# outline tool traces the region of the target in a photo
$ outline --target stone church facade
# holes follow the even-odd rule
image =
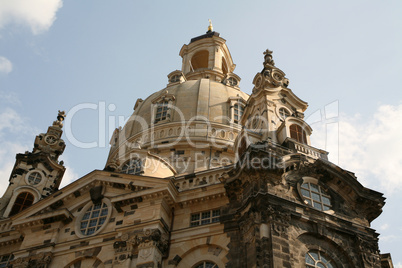
[[[134,112],[124,127],[115,130],[110,143],[110,151],[104,170],[95,170],[63,188],[58,189],[66,168],[58,159],[66,147],[62,138],[63,120],[67,115],[61,111],[46,133],[36,136],[33,151],[16,155],[16,162],[9,179],[9,186],[0,201],[0,267],[150,267],[192,268],[255,267],[393,267],[390,254],[379,254],[378,235],[369,224],[381,214],[385,199],[381,193],[365,188],[352,173],[328,161],[327,152],[310,146],[311,127],[303,120],[307,103],[297,97],[289,87],[289,81],[282,70],[276,67],[270,50],[265,51],[262,71],[258,72],[253,80],[254,88],[250,96],[239,89],[240,77],[234,73],[235,66],[225,40],[210,26],[207,33],[194,38],[181,48],[182,68],[169,73],[167,86],[144,100],[140,99],[135,103]]]

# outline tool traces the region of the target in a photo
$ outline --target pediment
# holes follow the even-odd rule
[[[170,179],[164,179],[102,171],[96,170],[92,172],[68,185],[51,195],[34,204],[30,207],[12,217],[13,226],[22,228],[27,225],[32,226],[32,225],[43,224],[59,221],[68,222],[74,218],[73,213],[92,200],[97,196],[101,198],[107,198],[118,211],[125,205],[141,202],[146,199],[159,198],[165,198],[168,203],[173,203],[178,193],[173,183]]]

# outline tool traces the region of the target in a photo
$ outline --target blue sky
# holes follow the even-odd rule
[[[402,1],[252,1],[205,1],[201,2],[179,1],[124,1],[0,0],[0,192],[4,191],[17,153],[32,149],[35,135],[44,132],[56,117],[58,110],[74,111],[78,107],[94,107],[68,114],[71,132],[69,138],[64,135],[67,146],[62,157],[68,169],[64,179],[64,185],[96,169],[103,169],[107,157],[110,132],[132,113],[135,101],[165,87],[168,73],[181,68],[180,48],[193,37],[204,34],[211,18],[215,29],[225,39],[237,66],[234,72],[242,78],[240,86],[243,91],[251,93],[253,76],[262,69],[263,51],[271,48],[277,66],[285,72],[290,81],[289,87],[302,99],[310,103],[306,115],[314,131],[312,137],[313,145],[330,151],[330,159],[344,168],[353,171],[363,185],[384,193],[387,199],[383,214],[372,225],[380,234],[380,251],[391,252],[396,267],[402,267],[402,254],[397,250],[402,237],[402,179],[400,173],[402,166],[401,142],[402,121]],[[85,143],[87,148],[76,147],[76,140]]]

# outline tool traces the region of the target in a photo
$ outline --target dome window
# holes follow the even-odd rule
[[[230,77],[229,79],[228,77],[227,84],[230,86],[237,86],[238,83],[236,79],[232,77]]]
[[[175,75],[170,78],[170,83],[173,83],[181,81],[180,80],[180,75]]]
[[[168,112],[168,108],[169,102],[167,101],[162,101],[156,104],[155,122],[155,123],[159,123],[157,122],[162,121],[167,119]]]
[[[184,74],[180,71],[178,70],[176,70],[168,74],[168,87],[174,85],[176,85],[182,83],[186,81]]]
[[[234,107],[233,108],[234,117],[233,118],[234,123],[239,124],[244,111],[244,104],[239,101],[240,102],[235,103]]]
[[[121,172],[122,170],[122,173],[131,174],[138,174],[142,171],[142,167],[141,160],[139,159],[132,159],[128,161],[122,166]]]

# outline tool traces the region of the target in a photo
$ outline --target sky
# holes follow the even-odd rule
[[[95,169],[103,169],[107,158],[111,132],[129,117],[138,98],[144,98],[166,86],[168,73],[181,68],[180,48],[194,37],[204,34],[211,18],[215,30],[226,40],[236,67],[234,72],[241,77],[240,89],[250,94],[253,88],[252,81],[256,73],[262,70],[263,53],[267,48],[274,51],[273,56],[277,67],[283,70],[290,81],[289,87],[298,96],[309,104],[305,119],[313,127],[312,145],[327,150],[331,161],[354,173],[364,186],[382,192],[387,199],[381,216],[371,224],[379,233],[381,253],[391,253],[395,267],[402,268],[402,252],[398,249],[402,236],[402,176],[402,137],[402,1],[396,1],[239,1],[110,1],[100,0],[74,1],[52,0],[0,0],[0,195],[6,189],[16,154],[32,150],[34,139],[37,134],[44,133],[56,118],[58,110],[65,110],[67,115],[63,137],[67,145],[62,158],[67,168],[62,185],[66,185]]]

